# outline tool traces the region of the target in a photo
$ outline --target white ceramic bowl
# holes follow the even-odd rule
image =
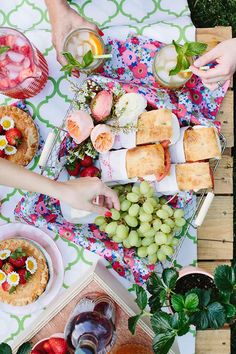
[[[36,244],[40,249],[45,256],[48,264],[49,272],[50,277],[46,288],[43,294],[34,302],[30,304],[23,306],[15,306],[7,304],[0,302],[0,307],[3,311],[18,315],[23,315],[31,313],[39,310],[49,305],[52,301],[57,295],[62,287],[64,276],[64,268],[61,254],[57,247],[55,243],[50,237],[50,236],[41,230],[33,226],[19,223],[11,223],[1,226],[0,227],[0,241],[7,239],[14,238],[22,238],[32,242]]]

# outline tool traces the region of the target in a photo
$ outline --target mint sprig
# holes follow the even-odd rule
[[[0,46],[0,55],[8,51],[10,48],[9,46]]]
[[[78,70],[83,69],[91,65],[94,60],[93,52],[90,50],[83,56],[82,61],[82,63],[75,59],[72,54],[68,52],[64,52],[62,53],[63,55],[66,59],[68,64],[62,67],[60,71],[64,71],[70,75],[71,75],[73,69],[74,69]]]
[[[177,74],[181,71],[188,69],[190,67],[190,63],[189,58],[193,56],[200,55],[206,50],[207,46],[207,44],[199,42],[186,42],[183,46],[178,44],[173,39],[172,43],[174,46],[178,55],[177,56],[177,63],[175,68],[171,70],[170,69],[169,75],[172,76]]]

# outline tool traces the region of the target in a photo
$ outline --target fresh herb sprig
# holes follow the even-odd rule
[[[172,43],[175,47],[177,54],[177,63],[175,68],[171,70],[170,70],[169,74],[170,76],[178,74],[179,72],[187,69],[190,67],[190,63],[189,58],[197,55],[201,55],[206,49],[207,48],[207,44],[199,42],[186,42],[183,46],[176,43],[173,39]]]
[[[61,68],[61,71],[63,71],[67,73],[69,75],[71,75],[73,69],[78,70],[84,69],[88,67],[92,64],[94,60],[98,59],[111,58],[111,54],[108,54],[94,55],[90,49],[89,51],[83,56],[81,64],[70,52],[64,52],[62,53],[63,55],[66,59],[68,64],[67,64]]]
[[[8,46],[0,46],[0,55],[3,54],[9,50],[11,48]]]

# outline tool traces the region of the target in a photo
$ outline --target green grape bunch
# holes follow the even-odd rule
[[[137,185],[119,185],[112,188],[117,192],[119,198],[121,207],[119,211],[113,208],[110,217],[99,216],[95,219],[95,223],[99,228],[99,230],[104,232],[115,242],[122,243],[125,248],[136,247],[137,255],[141,258],[148,258],[149,264],[154,264],[159,261],[163,262],[168,257],[172,256],[174,252],[174,247],[178,244],[179,240],[175,236],[176,232],[179,232],[186,223],[184,216],[184,211],[181,209],[176,209],[169,205],[164,198],[159,198],[154,195],[154,189],[146,180]]]

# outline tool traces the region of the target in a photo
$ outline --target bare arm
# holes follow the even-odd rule
[[[0,158],[0,185],[3,185],[16,188],[23,189],[33,192],[44,194],[63,201],[75,208],[84,210],[97,212],[99,214],[103,215],[108,210],[104,207],[100,207],[93,204],[92,202],[95,197],[99,195],[105,196],[108,200],[110,205],[114,205],[115,208],[119,209],[119,201],[116,193],[104,184],[97,178],[92,178],[88,177],[66,182],[58,182],[45,177],[19,166],[4,159]]]

